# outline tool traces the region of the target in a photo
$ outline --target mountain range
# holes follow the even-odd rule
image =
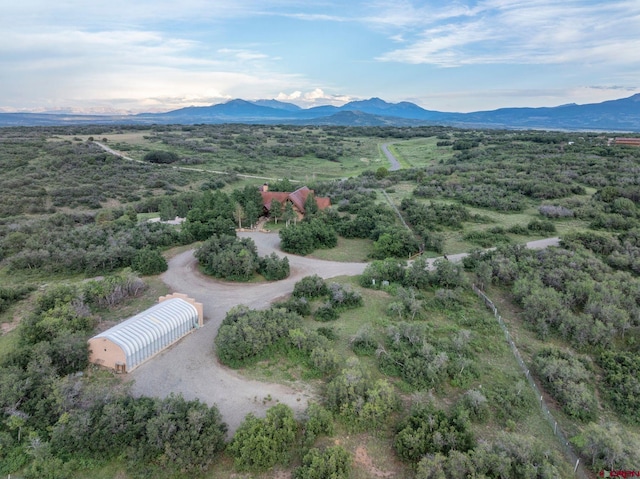
[[[293,104],[274,100],[249,101],[237,99],[224,103],[201,107],[188,107],[161,113],[145,113],[134,115],[88,115],[49,113],[0,113],[0,126],[37,126],[91,124],[212,124],[229,123],[358,126],[403,126],[444,125],[460,127],[513,129],[532,129],[640,132],[640,93],[631,97],[591,104],[571,104],[554,107],[528,108],[503,108],[495,110],[466,113],[443,112],[424,109],[411,102],[390,103],[378,98],[349,102],[342,106],[320,106],[305,109]]]

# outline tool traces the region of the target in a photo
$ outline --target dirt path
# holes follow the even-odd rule
[[[291,276],[283,281],[255,284],[244,284],[220,282],[199,273],[192,250],[170,259],[168,271],[161,278],[173,291],[185,293],[204,304],[205,326],[191,334],[132,372],[134,394],[161,397],[180,392],[187,399],[198,398],[211,405],[216,404],[232,434],[249,412],[263,417],[267,408],[279,402],[287,404],[298,413],[302,412],[313,394],[304,383],[290,387],[250,380],[223,366],[215,359],[214,340],[217,330],[227,311],[238,304],[244,304],[255,309],[266,308],[273,300],[290,293],[295,283],[305,276],[315,274],[324,278],[360,274],[367,265],[363,263],[341,263],[324,261],[283,254],[277,250],[279,239],[278,234],[271,234],[247,232],[238,235],[254,239],[261,256],[277,251],[279,255],[290,258]]]
[[[154,164],[144,161],[132,158],[121,153],[98,141],[93,141],[94,144],[98,146],[106,152],[113,155],[128,161],[149,165],[153,165],[161,167],[168,167],[179,170],[222,175],[228,175],[228,172],[180,166],[169,166],[162,164]],[[241,177],[248,178],[269,180],[273,181],[280,180],[275,178],[251,175],[241,174],[237,173],[236,176]],[[296,183],[295,179],[290,181]]]

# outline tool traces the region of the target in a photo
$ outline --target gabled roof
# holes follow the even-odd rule
[[[309,194],[313,194],[315,192],[306,186],[304,186],[291,193],[283,192],[261,191],[263,205],[267,210],[271,210],[271,203],[273,200],[277,200],[283,204],[287,201],[291,201],[298,211],[304,214],[304,205]],[[320,211],[331,206],[330,198],[326,197],[314,197]]]
[[[331,202],[329,197],[315,197],[316,202],[319,210],[323,210],[331,206]]]
[[[271,210],[271,203],[274,199],[278,201],[283,204],[288,200],[289,194],[288,192],[281,192],[261,191],[263,205],[267,210]]]
[[[314,193],[307,186],[303,186],[290,194],[289,198],[294,204],[300,212],[304,213],[304,205],[307,198],[310,193]]]

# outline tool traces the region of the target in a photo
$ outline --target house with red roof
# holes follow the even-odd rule
[[[289,201],[292,205],[294,210],[300,218],[305,216],[305,203],[309,194],[314,195],[314,199],[317,205],[319,210],[323,210],[331,206],[330,198],[326,197],[316,197],[313,190],[310,189],[306,186],[299,188],[293,192],[274,192],[268,191],[268,186],[266,183],[260,188],[265,216],[268,215],[271,208],[271,204],[273,200],[278,200],[283,206]]]

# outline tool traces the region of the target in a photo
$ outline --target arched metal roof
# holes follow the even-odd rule
[[[130,318],[92,338],[106,338],[119,346],[125,354],[127,371],[131,371],[147,359],[173,343],[192,330],[198,327],[198,311],[191,303],[179,298],[166,300]]]

